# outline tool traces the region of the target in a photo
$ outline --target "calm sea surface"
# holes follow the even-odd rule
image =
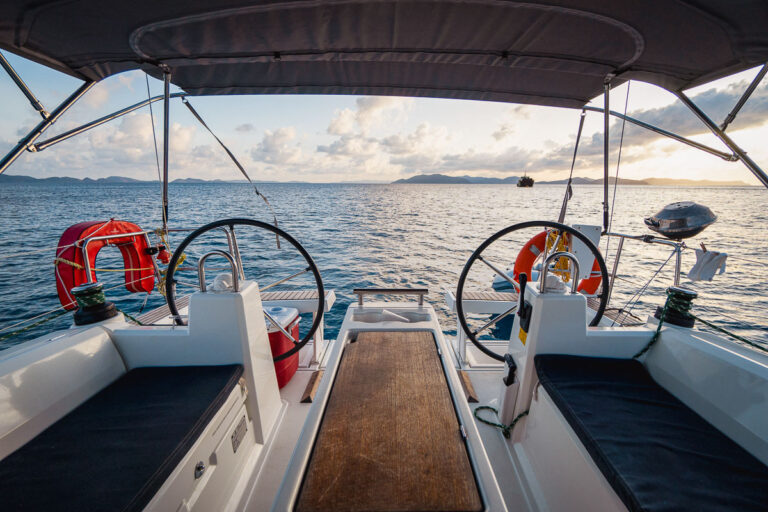
[[[281,227],[303,243],[320,268],[326,288],[335,289],[338,299],[327,318],[326,337],[335,338],[348,304],[353,301],[352,288],[370,286],[428,286],[430,301],[439,311],[445,333],[455,334],[455,322],[444,304],[443,290],[454,289],[465,261],[484,239],[509,224],[531,220],[556,220],[562,199],[563,186],[537,186],[531,189],[492,185],[420,185],[266,184],[260,186],[276,210]],[[0,336],[7,334],[18,321],[58,308],[53,263],[57,240],[66,227],[81,221],[114,218],[132,221],[147,229],[160,226],[159,184],[100,186],[0,186]],[[710,282],[691,284],[700,294],[695,311],[702,317],[756,341],[768,344],[768,301],[765,290],[768,279],[766,190],[759,188],[668,188],[643,186],[618,189],[612,230],[634,234],[649,233],[642,220],[673,201],[692,200],[708,206],[719,216],[719,221],[687,244],[695,248],[703,241],[710,250],[729,252],[727,272]],[[170,222],[172,226],[195,227],[225,217],[248,217],[271,222],[267,210],[248,185],[235,184],[170,185]],[[273,238],[245,230],[238,234],[248,276],[265,285],[302,268],[298,255],[285,244],[278,252]],[[667,247],[626,242],[611,306],[621,307],[647,282],[669,255]],[[600,224],[602,187],[576,186],[566,222]],[[110,299],[126,312],[138,314],[147,295],[129,294],[121,285],[122,273],[99,273]],[[643,318],[663,301],[663,290],[673,282],[673,259],[658,275],[632,310]],[[62,316],[0,343],[1,348],[71,325],[71,315]],[[502,267],[512,262],[524,239],[494,248],[493,260]],[[109,268],[122,265],[117,248],[104,248],[96,266]],[[222,242],[220,237],[207,239],[188,251],[190,260]],[[473,287],[489,289],[491,274],[479,268],[473,275]],[[163,304],[165,298],[153,291],[144,307],[144,312]],[[286,284],[285,289],[310,287],[312,281],[304,277]],[[684,252],[683,271],[687,272],[696,260],[692,250]],[[179,276],[186,282],[197,281],[194,273]],[[209,276],[216,275],[216,262],[211,260]],[[614,240],[608,259],[609,270],[616,244]],[[184,237],[183,233],[170,240],[174,246]]]

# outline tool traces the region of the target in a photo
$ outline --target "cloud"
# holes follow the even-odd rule
[[[132,91],[133,89],[133,84],[136,79],[144,73],[138,74],[140,73],[123,73],[116,76],[117,80],[119,81],[120,85],[125,87]]]
[[[243,133],[251,132],[255,130],[255,126],[253,124],[249,123],[239,124],[235,129],[239,132],[245,132]]]
[[[509,124],[501,124],[497,130],[492,133],[492,137],[497,141],[500,141],[513,134],[515,129]]]
[[[329,145],[319,145],[316,152],[325,153],[334,157],[349,157],[359,160],[376,154],[380,148],[380,144],[378,140],[359,135],[354,134],[350,135],[343,135],[338,139]]]
[[[357,123],[364,132],[390,118],[396,117],[410,109],[414,101],[410,98],[392,97],[364,97],[357,99],[357,112],[356,117]]]
[[[341,136],[350,134],[356,131],[366,134],[371,130],[379,126],[389,123],[396,123],[402,120],[414,102],[411,98],[380,96],[357,98],[354,110],[347,108],[338,110],[326,130],[328,134]]]
[[[104,83],[100,83],[91,88],[82,99],[85,104],[91,108],[97,108],[105,104],[109,98],[109,84]]]
[[[299,146],[293,142],[296,137],[296,131],[294,127],[283,127],[273,131],[267,129],[261,141],[251,152],[252,158],[257,161],[273,164],[284,164],[293,162],[301,157],[301,150]]]
[[[334,135],[346,135],[352,133],[354,130],[356,121],[355,114],[352,110],[346,108],[340,111],[337,111],[336,116],[331,121],[327,129],[327,133]]]
[[[441,126],[434,126],[429,123],[421,123],[412,133],[405,135],[398,134],[384,138],[382,144],[390,154],[399,154],[421,152],[427,151],[432,152],[436,151],[450,141],[452,137],[448,129]]]

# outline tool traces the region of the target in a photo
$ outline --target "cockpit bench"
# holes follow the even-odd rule
[[[535,365],[539,380],[605,477],[627,508],[632,511],[714,510],[764,511],[768,505],[768,467],[727,437],[654,381],[641,363],[635,360],[556,355],[536,355]]]
[[[43,511],[70,510],[138,511],[143,509],[187,453],[236,386],[243,372],[242,365],[171,367],[138,368],[130,371],[55,423],[32,440],[0,462],[0,502],[3,510]]]

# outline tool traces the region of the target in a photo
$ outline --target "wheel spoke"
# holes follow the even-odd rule
[[[180,266],[176,268],[176,272],[187,271],[198,271],[197,267],[187,266]],[[210,267],[206,270],[213,271],[231,271],[231,268],[221,267],[216,267],[210,268]]]
[[[509,309],[501,314],[492,319],[480,328],[474,331],[472,335],[476,336],[483,331],[494,325],[501,320],[517,310],[518,305],[515,305]]]
[[[286,282],[299,276],[311,271],[311,267],[308,267],[303,270],[292,275],[277,281],[260,289],[261,292],[265,291],[273,287]]]
[[[289,338],[295,346],[297,342],[290,333],[281,326],[270,314],[265,311],[263,311],[265,317],[276,327],[285,335]]]
[[[182,285],[188,287],[196,289],[199,289],[199,285],[197,284],[187,282],[176,279],[175,278],[174,283],[175,284]]]
[[[518,283],[508,276],[506,272],[502,271],[497,267],[493,264],[486,260],[481,256],[479,256],[478,259],[489,267],[497,274],[515,287],[516,290],[519,286]]]

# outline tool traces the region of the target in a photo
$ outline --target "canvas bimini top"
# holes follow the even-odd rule
[[[634,78],[676,91],[768,62],[768,4],[763,0],[642,0],[563,0],[522,2],[499,0],[372,0],[225,1],[195,0],[111,2],[100,0],[4,0],[0,5],[0,48],[77,77],[95,81],[127,70],[142,69],[160,78],[164,69],[171,72],[172,82],[191,95],[236,94],[342,94],[420,96],[513,102],[578,108],[602,92],[606,76],[616,75],[612,85]]]

